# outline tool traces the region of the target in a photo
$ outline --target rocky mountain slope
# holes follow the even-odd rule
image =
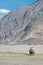
[[[25,5],[20,7],[13,11],[9,13],[3,18],[0,20],[0,44],[43,44],[43,0],[38,0],[37,2],[31,5]],[[10,43],[5,43],[8,42]],[[11,43],[12,42],[14,43]]]

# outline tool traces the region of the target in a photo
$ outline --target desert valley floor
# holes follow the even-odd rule
[[[0,65],[43,65],[43,54],[37,54],[39,55],[35,54],[37,55],[31,55],[33,56],[26,54],[20,54],[8,53],[0,53]]]
[[[13,46],[7,45],[0,45],[0,65],[43,65],[43,45],[17,45]],[[32,47],[33,47],[35,51],[35,54],[34,55],[30,55],[29,52],[29,48]]]

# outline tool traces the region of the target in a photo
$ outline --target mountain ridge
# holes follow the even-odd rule
[[[26,43],[27,44],[35,44],[40,40],[42,39],[43,41],[43,33],[42,35],[43,31],[43,27],[39,27],[42,26],[43,26],[42,23],[43,25],[43,1],[41,0],[40,0],[38,1],[34,4],[30,6],[31,5],[25,5],[19,8],[18,8],[15,10],[6,15],[5,17],[0,20],[0,32],[1,30],[0,35],[0,44],[3,44],[1,43],[5,44],[3,42],[10,41],[8,42],[14,41],[15,43],[13,44],[17,44],[21,43],[26,44],[23,42],[25,42],[25,40],[27,40],[28,38],[28,40],[32,38],[34,42],[34,39],[35,39],[36,42],[36,43],[35,42],[32,43],[31,40]],[[38,44],[42,44],[42,43],[43,42],[39,43]],[[36,39],[40,39],[38,40],[36,40]],[[41,22],[40,23],[40,21],[41,21]],[[18,42],[20,43],[17,43]],[[29,43],[29,42],[30,42],[31,43]]]

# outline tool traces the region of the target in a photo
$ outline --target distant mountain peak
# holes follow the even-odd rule
[[[0,44],[10,44],[5,42],[14,42],[14,44],[23,44],[21,43],[26,44],[24,43],[28,44],[43,44],[43,5],[42,0],[39,0],[39,1],[32,5],[25,5],[19,8],[18,8],[15,10],[6,15],[5,17],[0,20]],[[41,28],[41,26],[42,26],[42,27]],[[40,41],[42,42],[39,42]],[[36,43],[36,42],[37,42],[38,43]]]

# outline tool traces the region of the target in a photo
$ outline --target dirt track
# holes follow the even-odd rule
[[[27,54],[20,54],[8,53],[0,53],[0,65],[43,65],[43,55],[33,55],[31,56]]]

